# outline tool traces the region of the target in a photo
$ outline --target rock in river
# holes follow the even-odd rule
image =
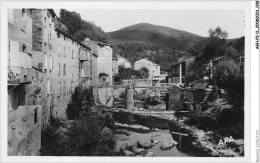
[[[133,150],[136,155],[143,154],[141,153],[145,152],[145,149],[141,148],[134,148]]]
[[[164,140],[164,141],[161,146],[160,149],[165,150],[173,148],[172,147],[177,145],[178,143],[176,141],[172,140]]]
[[[157,144],[160,142],[155,140],[151,140],[147,142],[141,141],[137,141],[137,146],[141,148],[147,149],[150,148],[156,144]]]
[[[134,156],[134,155],[131,151],[125,150],[124,151],[125,156]]]
[[[145,156],[146,157],[154,157],[156,155],[152,152],[148,152]]]

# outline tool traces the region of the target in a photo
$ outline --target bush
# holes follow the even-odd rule
[[[81,90],[77,87],[75,88],[75,92],[72,94],[71,101],[68,105],[66,110],[67,118],[71,120],[76,119],[80,114],[80,112],[90,112],[91,109],[94,105],[95,104],[92,90],[91,89],[87,89]]]
[[[77,119],[72,122],[70,127],[61,129],[66,131],[61,133],[62,132],[57,131],[58,126],[55,127],[49,126],[42,130],[42,138],[41,155],[46,156],[95,156],[96,154],[95,152],[97,148],[102,148],[102,142],[100,145],[101,132],[103,128],[107,127],[114,131],[115,129],[115,124],[113,118],[107,114],[103,117],[99,117],[95,114],[85,113],[81,112]],[[110,146],[112,150],[113,148],[114,142],[107,142]],[[113,155],[113,151],[111,151],[109,155]]]
[[[208,130],[212,129],[216,129],[218,126],[218,122],[216,118],[213,114],[205,113],[207,114],[191,115],[190,118],[185,122],[191,125],[197,126],[200,129]]]
[[[224,88],[227,92],[227,98],[228,102],[234,106],[234,108],[243,109],[244,103],[244,74],[240,72],[240,69],[238,65],[232,60],[225,60],[227,61],[223,61],[218,64],[215,69],[214,76],[215,79],[218,87]]]
[[[60,135],[60,134],[56,132],[56,129],[50,126],[48,126],[42,130],[41,137],[41,148],[40,152],[42,156],[70,156],[75,155],[74,150],[71,148],[70,147],[67,137],[64,135]]]

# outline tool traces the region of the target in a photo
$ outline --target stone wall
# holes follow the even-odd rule
[[[211,94],[212,90],[195,89],[186,89],[176,86],[173,85],[172,87],[168,89],[169,96],[168,107],[169,110],[181,111],[182,110],[189,109],[190,104],[185,104],[185,102],[189,102],[200,103],[206,101],[210,92]]]

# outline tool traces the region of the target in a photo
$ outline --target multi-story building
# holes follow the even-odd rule
[[[125,58],[118,55],[117,58],[118,56],[118,66],[122,66],[126,68],[131,68],[131,64],[129,60]]]
[[[8,155],[37,155],[41,145],[41,105],[37,105],[38,101],[33,98],[37,96],[37,84],[36,82],[37,78],[37,74],[32,65],[32,59],[34,55],[32,48],[32,9],[8,9]]]
[[[33,62],[32,66],[37,70],[37,84],[39,88],[39,93],[43,99],[39,102],[42,106],[42,125],[45,126],[50,123],[50,118],[54,104],[54,87],[52,87],[53,82],[52,75],[54,68],[53,60],[54,56],[54,49],[56,48],[54,45],[54,37],[56,37],[54,29],[54,19],[56,16],[55,12],[51,9],[33,9],[32,12],[32,49],[34,54],[33,57]]]
[[[167,81],[169,83],[181,84],[185,83],[185,75],[187,74],[189,67],[194,60],[195,58],[193,57],[188,59],[187,59],[179,62],[175,64],[169,69],[168,68],[167,74],[168,72]]]
[[[160,80],[160,65],[153,63],[155,62],[150,61],[146,58],[139,60],[134,63],[134,68],[135,70],[139,70],[144,67],[148,69],[149,71],[149,79],[154,80]]]
[[[33,51],[37,54],[33,57],[34,67],[39,70],[38,81],[43,98],[42,102],[43,108],[43,124],[48,124],[51,117],[61,118],[66,119],[66,111],[67,105],[71,98],[71,95],[74,91],[75,87],[81,83],[85,86],[88,82],[88,77],[90,76],[89,63],[86,62],[89,60],[89,48],[85,45],[76,41],[75,39],[65,32],[55,27],[56,16],[53,10],[49,9],[33,9]]]
[[[94,60],[96,59],[97,64],[95,65],[93,61],[92,64],[92,71],[92,82],[100,81],[100,75],[102,74],[106,74],[107,76],[105,82],[112,83],[112,46],[109,44],[99,42],[90,40],[91,39],[86,38],[82,43],[87,46],[90,47],[91,51],[92,59]],[[96,70],[96,71],[93,70],[97,69]],[[103,78],[102,81],[104,81]],[[94,67],[95,66],[97,67]]]
[[[87,87],[89,82],[90,73],[89,62],[89,48],[82,44],[78,42],[72,37],[67,33],[57,28],[55,30],[55,37],[53,38],[53,42],[54,46],[52,54],[53,54],[53,62],[52,60],[53,68],[51,78],[52,81],[51,86],[53,89],[52,97],[53,99],[53,104],[51,112],[52,116],[65,119],[66,117],[66,111],[67,105],[71,98],[71,96],[74,91],[76,86],[78,86],[80,82],[83,87]]]

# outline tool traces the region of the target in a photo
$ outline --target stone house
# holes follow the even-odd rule
[[[37,90],[37,86],[36,82],[37,74],[32,65],[32,59],[34,55],[32,48],[32,9],[8,9],[8,83],[8,131],[8,155],[37,155],[41,145],[41,107],[38,102],[34,97],[38,95],[34,94]]]
[[[131,64],[129,60],[125,58],[118,55],[117,57],[118,59],[118,66],[122,66],[126,68],[131,68]]]
[[[50,118],[54,104],[54,87],[52,86],[53,82],[52,75],[54,68],[53,60],[54,56],[54,41],[55,33],[54,20],[56,16],[55,12],[51,9],[32,9],[32,49],[34,54],[32,59],[33,63],[32,65],[35,70],[37,70],[37,83],[42,100],[40,101],[42,106],[42,123],[43,127],[50,123]]]
[[[172,66],[171,67],[171,68],[167,70],[168,75],[167,77],[167,81],[168,83],[181,84],[185,83],[185,75],[186,75],[191,64],[194,60],[195,58],[194,57],[181,61],[177,63]]]
[[[100,74],[106,74],[109,76],[106,78],[106,82],[108,83],[112,83],[112,45],[91,40],[87,38],[82,43],[87,46],[91,48],[91,51],[92,59],[96,60],[97,64],[94,64],[94,62],[92,62],[93,71],[92,72],[92,83],[96,84],[98,80],[99,83],[100,82],[99,77],[100,79]],[[95,69],[96,71],[93,70]]]
[[[51,78],[52,82],[51,85],[53,89],[53,104],[51,112],[52,116],[59,118],[67,119],[66,112],[67,104],[70,102],[72,93],[74,93],[75,87],[81,83],[84,87],[88,84],[90,71],[88,62],[89,58],[89,48],[78,42],[75,39],[65,32],[55,27],[55,34],[53,40],[54,47],[52,52],[53,58],[52,65],[53,63],[53,69]]]
[[[61,30],[55,26],[56,16],[53,10],[49,9],[34,9],[33,12],[33,50],[36,55],[32,58],[34,63],[33,66],[39,71],[39,75],[38,80],[43,98],[43,125],[50,123],[50,117],[54,117],[59,118],[66,119],[66,109],[68,104],[75,89],[75,87],[82,83],[86,85],[88,81],[86,77],[89,77],[89,64],[85,63],[88,60],[89,48],[85,45],[76,41],[75,39],[65,32]]]
[[[144,67],[148,69],[149,71],[149,79],[157,81],[158,80],[159,82],[160,78],[160,65],[153,63],[155,62],[150,61],[146,58],[139,60],[134,63],[134,68],[135,70],[139,70],[143,68]]]

